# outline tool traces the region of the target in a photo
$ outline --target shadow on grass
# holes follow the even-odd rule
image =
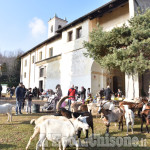
[[[0,150],[7,149],[12,148],[10,149],[15,149],[17,147],[15,145],[9,144],[0,144]]]

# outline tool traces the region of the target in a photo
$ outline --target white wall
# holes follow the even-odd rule
[[[57,84],[60,84],[60,60],[56,60],[50,63],[46,64],[46,74],[45,83],[45,87],[46,91],[48,89],[52,89],[54,90]]]

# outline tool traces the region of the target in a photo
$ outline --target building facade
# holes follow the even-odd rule
[[[21,80],[27,88],[31,87],[32,88],[36,87],[41,88],[45,90],[50,89],[55,89],[56,84],[61,84],[64,97],[66,95],[68,90],[72,84],[79,87],[83,86],[86,88],[91,88],[91,92],[95,94],[102,88],[106,88],[109,82],[112,89],[115,93],[119,87],[126,96],[132,98],[133,87],[128,84],[132,84],[131,78],[126,75],[118,70],[113,70],[111,73],[111,78],[109,78],[108,72],[93,60],[84,56],[86,50],[83,46],[83,41],[89,41],[89,34],[98,24],[103,27],[104,30],[108,31],[115,27],[122,26],[124,23],[128,25],[128,20],[132,17],[134,17],[137,9],[139,7],[142,9],[146,9],[150,4],[149,0],[113,0],[108,3],[79,18],[70,23],[65,20],[60,18],[55,15],[54,18],[50,19],[48,23],[48,39],[37,45],[33,48],[28,51],[21,56]],[[138,74],[135,78],[135,94],[138,98],[140,93],[139,83],[139,79]]]

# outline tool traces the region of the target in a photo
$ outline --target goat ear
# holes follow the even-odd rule
[[[81,116],[77,117],[78,120],[83,116],[79,115]]]
[[[90,116],[85,116],[83,117],[88,118]]]
[[[82,117],[81,114],[78,118]]]

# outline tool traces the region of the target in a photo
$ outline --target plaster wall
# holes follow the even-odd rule
[[[43,89],[47,90],[48,89],[52,89],[54,90],[57,84],[60,84],[60,60],[55,60],[57,61],[54,61],[50,63],[46,64],[46,77],[44,81],[45,83],[44,82],[45,86],[44,86],[45,88]]]
[[[103,29],[107,31],[111,30],[115,27],[119,27],[123,25],[124,23],[127,24],[128,24],[129,14],[129,5],[128,3],[126,4],[122,7],[119,7],[114,10],[110,12],[105,14],[101,17],[96,18],[90,21],[90,32],[94,29],[92,28],[96,28],[98,23],[102,28],[103,26]]]
[[[85,86],[83,87],[87,88],[91,87],[91,67],[93,60],[89,59],[86,58],[83,53],[87,51],[84,48],[77,51],[73,51],[69,53],[62,54],[62,58],[60,63],[61,73],[61,78],[60,82],[62,86],[63,94],[66,95],[69,88],[74,84],[74,85],[79,87],[79,90],[81,90],[81,86]]]

